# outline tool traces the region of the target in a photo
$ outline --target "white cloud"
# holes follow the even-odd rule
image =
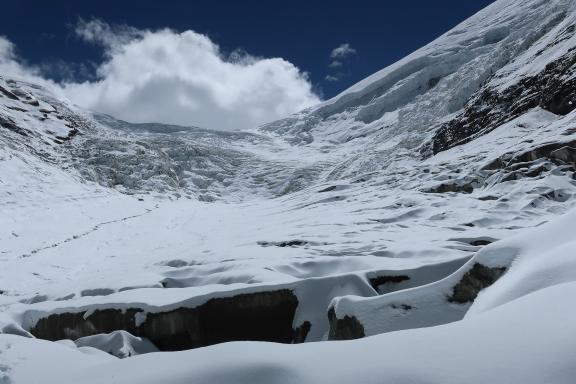
[[[356,50],[349,45],[351,44],[345,43],[337,47],[332,50],[330,54],[330,58],[331,60],[328,66],[329,70],[335,71],[338,70],[341,72],[334,74],[328,74],[324,79],[329,82],[339,82],[344,75],[341,71],[349,56],[356,54]]]
[[[78,37],[88,42],[97,43],[107,49],[107,53],[111,53],[118,50],[121,50],[122,46],[129,43],[133,40],[144,37],[145,32],[130,26],[124,25],[111,25],[99,19],[95,19],[88,21],[80,19],[76,26],[75,31]]]
[[[356,49],[352,48],[350,44],[346,43],[339,45],[338,47],[333,49],[330,55],[330,58],[335,59],[340,59],[345,58],[351,55],[356,54]]]
[[[343,63],[340,61],[335,60],[333,61],[329,64],[329,68],[339,68],[343,66]]]
[[[64,96],[59,87],[53,82],[42,77],[39,69],[28,65],[19,58],[16,53],[16,48],[13,43],[6,38],[7,37],[0,36],[0,76],[8,76],[12,78],[18,79],[35,83],[52,89],[59,96],[64,97]]]
[[[11,76],[15,76],[20,77],[28,71],[20,64],[16,59],[15,48],[13,44],[6,38],[0,35],[0,75],[7,74]]]
[[[160,122],[228,130],[248,129],[283,117],[320,102],[307,76],[291,63],[281,58],[261,59],[238,51],[226,57],[207,36],[190,31],[180,33],[167,29],[156,31],[136,30],[129,27],[112,27],[100,21],[80,22],[77,32],[83,39],[103,45],[106,50],[106,60],[98,69],[99,81],[65,84],[64,89],[69,98],[82,106],[134,122]]]
[[[70,81],[59,85],[64,94],[72,101],[86,108],[105,113],[133,122],[159,122],[184,125],[194,125],[213,129],[234,130],[253,128],[263,123],[279,119],[320,102],[320,98],[314,92],[307,75],[291,63],[281,58],[258,58],[241,51],[236,51],[226,57],[207,36],[190,31],[180,33],[167,29],[157,31],[141,30],[125,26],[111,26],[99,20],[86,22],[81,20],[76,30],[77,35],[89,42],[100,45],[105,49],[105,61],[97,67],[97,80],[80,83]],[[0,74],[35,77],[40,71],[21,65],[14,54],[14,47],[8,40],[0,38]]]

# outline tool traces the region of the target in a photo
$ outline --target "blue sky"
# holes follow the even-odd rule
[[[168,27],[178,31],[192,30],[206,35],[225,52],[241,49],[258,57],[282,57],[309,74],[315,91],[325,98],[333,96],[354,83],[412,52],[492,2],[491,0],[451,0],[373,1],[367,0],[345,1],[258,1],[254,0],[234,1],[177,1],[173,0],[153,1],[64,1],[60,0],[40,1],[5,1],[0,16],[0,35],[6,36],[16,46],[18,55],[30,64],[45,66],[47,76],[57,79],[64,75],[59,70],[64,64],[74,69],[76,64],[85,64],[73,73],[80,80],[95,74],[89,64],[103,61],[103,49],[76,37],[74,28],[80,18],[87,20],[97,18],[111,24],[125,24],[141,29],[156,29]],[[346,42],[356,52],[338,60],[342,65],[337,68],[330,68],[332,50]]]

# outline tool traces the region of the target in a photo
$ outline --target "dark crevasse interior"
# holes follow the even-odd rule
[[[348,340],[357,339],[365,337],[364,325],[355,317],[346,315],[342,318],[338,318],[333,307],[329,309],[328,315],[330,327],[328,338],[330,340]]]
[[[225,298],[214,298],[199,306],[192,308],[181,307],[170,311],[144,314],[142,309],[135,308],[125,309],[106,309],[96,310],[90,313],[85,312],[53,314],[39,320],[30,331],[36,337],[49,340],[72,339],[119,330],[124,330],[136,336],[148,338],[160,351],[172,351],[196,348],[231,341],[264,341],[284,343],[295,343],[305,341],[311,323],[305,322],[294,329],[293,322],[296,309],[298,305],[298,299],[291,290],[283,289],[275,291],[242,294]],[[137,322],[139,315],[146,320]]]

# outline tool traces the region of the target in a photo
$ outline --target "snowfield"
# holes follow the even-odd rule
[[[81,110],[49,89],[0,74],[0,384],[59,383],[283,383],[555,383],[573,383],[576,372],[576,308],[568,298],[576,294],[576,110],[576,2],[569,0],[500,0],[415,53],[364,80],[333,99],[288,118],[245,132],[224,132],[158,124],[133,124]]]

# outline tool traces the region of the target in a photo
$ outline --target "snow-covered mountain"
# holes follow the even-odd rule
[[[520,383],[572,383],[576,370],[574,308],[568,299],[576,288],[574,248],[576,219],[576,2],[569,0],[500,0],[423,48],[316,107],[247,132],[234,133],[158,124],[133,124],[81,110],[51,90],[15,78],[0,77],[0,383]],[[249,342],[265,341],[296,345]]]

